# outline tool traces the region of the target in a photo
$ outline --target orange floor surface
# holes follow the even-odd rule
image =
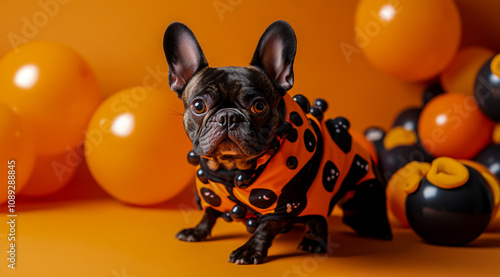
[[[82,167],[72,182],[60,192],[44,200],[19,199],[17,204],[16,247],[16,270],[7,267],[8,225],[4,223],[0,230],[0,247],[3,257],[0,261],[0,276],[76,276],[143,277],[166,276],[303,276],[499,276],[500,242],[500,225],[493,226],[476,240],[465,247],[445,247],[426,244],[411,229],[394,228],[394,238],[391,242],[360,237],[342,223],[338,211],[329,220],[329,252],[324,255],[309,254],[295,249],[302,237],[303,228],[298,226],[291,232],[277,237],[264,264],[247,266],[226,263],[230,252],[244,243],[250,237],[241,223],[227,223],[221,220],[215,227],[211,238],[205,242],[195,243],[180,242],[173,237],[182,228],[195,225],[201,216],[201,212],[193,209],[192,192],[193,187],[189,187],[176,198],[167,203],[152,207],[136,207],[123,204],[107,196],[94,182],[88,174],[86,167]],[[7,215],[2,213],[3,222],[7,221]]]

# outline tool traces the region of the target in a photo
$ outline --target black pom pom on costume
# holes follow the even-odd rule
[[[299,105],[306,115],[309,112],[310,108],[310,104],[307,98],[304,96],[300,94],[296,94],[298,95],[293,96],[293,100]]]

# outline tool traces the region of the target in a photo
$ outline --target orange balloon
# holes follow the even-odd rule
[[[101,102],[101,94],[97,80],[87,63],[72,49],[64,45],[53,42],[32,42],[24,45],[8,53],[0,62],[0,99],[12,106],[17,110],[23,121],[27,123],[35,138],[35,145],[36,153],[43,155],[60,153],[68,146],[73,148],[83,141],[84,130],[93,112]]]
[[[461,36],[461,22],[457,7],[452,0],[421,0],[417,1],[407,0],[396,1],[392,0],[361,0],[357,7],[355,17],[355,26],[356,40],[364,55],[371,64],[380,70],[399,79],[410,81],[417,81],[429,79],[440,73],[449,63],[455,55],[459,45]]]
[[[20,117],[8,106],[0,102],[0,161],[3,165],[0,175],[2,181],[2,185],[0,191],[0,204],[8,200],[9,190],[13,190],[16,195],[24,188],[29,177],[32,171],[35,157],[33,138],[26,127],[21,121]]]
[[[195,169],[187,161],[187,154],[193,146],[185,134],[182,122],[183,105],[174,93],[160,90],[147,90],[141,86],[121,91],[111,96],[103,102],[93,116],[88,127],[85,142],[85,150],[90,171],[98,183],[111,195],[124,202],[139,205],[147,205],[160,203],[173,197],[188,185],[194,175]]]
[[[424,107],[419,120],[419,134],[422,144],[428,152],[436,157],[445,156],[457,159],[471,159],[477,155],[481,150],[491,142],[494,122],[489,119],[481,112],[476,103],[473,96],[469,96],[457,93],[445,93],[434,98]]]
[[[493,135],[493,143],[498,144],[500,144],[500,124],[496,124],[494,128]]]
[[[46,155],[38,155],[35,160],[35,165],[32,173],[25,187],[20,194],[31,197],[40,197],[52,194],[64,188],[71,180],[74,176],[79,166],[83,161],[84,154],[82,149],[79,154],[75,149],[69,149],[58,154]]]
[[[421,180],[427,173],[430,169],[431,165],[429,163],[412,161],[393,174],[387,185],[386,192],[387,206],[389,213],[400,222],[404,228],[410,226],[406,216],[406,199],[409,193],[410,193],[417,188]]]
[[[440,75],[440,82],[445,91],[463,93],[467,95],[474,95],[474,84],[478,73],[480,69],[495,53],[491,50],[483,47],[474,46],[472,47],[468,47],[461,49],[452,61]]]

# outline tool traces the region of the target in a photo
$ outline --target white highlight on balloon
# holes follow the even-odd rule
[[[21,88],[25,89],[29,89],[35,85],[38,80],[39,74],[39,70],[37,66],[33,64],[27,64],[18,69],[16,73],[15,72],[14,81],[15,85]]]
[[[500,172],[500,165],[499,163],[496,163],[492,164],[489,168],[490,172],[494,174],[498,174],[496,173]]]
[[[500,84],[500,77],[493,73],[491,73],[489,78],[491,83],[496,84],[494,85]]]
[[[393,5],[389,4],[385,4],[387,5],[382,6],[379,12],[379,16],[382,20],[387,21],[389,21],[393,19],[396,13],[396,11]]]
[[[379,130],[371,130],[367,132],[366,137],[369,141],[377,141],[382,139],[383,137],[383,132]]]
[[[441,114],[436,117],[435,121],[438,126],[442,126],[447,123],[447,121],[448,119],[446,114]]]
[[[123,137],[129,136],[132,132],[134,128],[135,124],[135,119],[133,115],[133,114],[127,112],[119,115],[114,119],[112,123],[111,128],[112,133],[116,135],[116,136]]]
[[[437,188],[435,187],[431,187],[429,186],[425,188],[423,192],[423,195],[425,199],[429,199],[435,197],[437,194]]]

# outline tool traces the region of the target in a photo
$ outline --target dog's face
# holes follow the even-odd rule
[[[287,22],[277,21],[268,27],[260,39],[249,67],[233,67],[211,68],[208,63],[194,35],[188,27],[180,23],[173,23],[167,28],[164,38],[164,48],[169,68],[169,82],[171,89],[177,93],[184,103],[184,115],[183,120],[186,133],[193,143],[193,151],[204,159],[209,169],[216,170],[222,167],[227,170],[246,170],[255,166],[256,158],[267,152],[276,135],[276,131],[280,123],[280,99],[293,85],[293,65],[296,49],[296,41],[294,31]]]

